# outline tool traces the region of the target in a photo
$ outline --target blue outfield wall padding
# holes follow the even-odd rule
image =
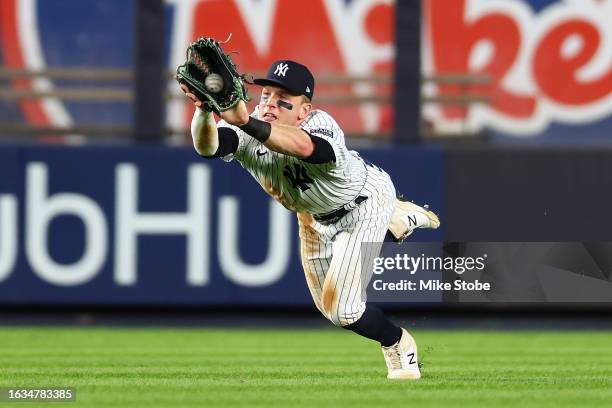
[[[475,147],[471,148],[451,149],[447,152],[445,181],[446,185],[446,239],[452,241],[612,241],[612,149],[598,148],[584,148],[580,149],[560,148],[555,149]]]
[[[135,70],[138,74],[134,77],[134,137],[140,141],[159,142],[164,136],[165,99],[164,95],[166,88],[166,73],[167,67],[164,52],[164,30],[165,10],[163,0],[135,0],[134,4],[135,8],[134,27]]]
[[[421,0],[405,0],[396,2],[395,21],[396,50],[394,84],[394,103],[395,113],[393,139],[396,144],[414,144],[421,141],[421,124],[422,120],[421,105],[421,28],[422,4]]]
[[[151,305],[312,305],[300,263],[296,217],[269,198],[240,164],[200,158],[192,149],[153,146],[131,147],[67,147],[5,146],[0,148],[0,250],[0,304]],[[445,218],[443,154],[439,149],[404,149],[392,150],[361,150],[362,155],[388,171],[405,196],[418,202],[427,202]],[[442,231],[415,233],[415,240],[442,240]]]

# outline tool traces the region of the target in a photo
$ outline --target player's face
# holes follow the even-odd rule
[[[307,116],[311,108],[311,104],[305,101],[305,99],[301,96],[292,95],[282,88],[271,86],[265,86],[262,90],[259,106],[259,118],[267,122],[276,123],[293,126],[298,126],[303,119]]]

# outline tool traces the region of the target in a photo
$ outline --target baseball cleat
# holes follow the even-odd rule
[[[433,212],[429,210],[428,205],[422,207],[411,202],[398,199],[397,202],[397,207],[403,212],[402,216],[405,218],[410,229],[422,228],[437,229],[440,225],[440,221],[437,215]]]
[[[387,379],[417,379],[421,378],[417,354],[417,346],[415,340],[406,330],[402,328],[402,335],[399,341],[394,345],[387,347],[382,347],[382,352],[385,358],[388,369]]]
[[[419,228],[436,229],[440,226],[440,221],[438,217],[434,212],[430,211],[427,205],[422,207],[411,202],[398,197],[396,203],[396,207],[390,221],[389,230],[393,235],[397,243],[401,242]]]

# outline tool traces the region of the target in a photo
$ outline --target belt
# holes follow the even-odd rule
[[[354,200],[346,204],[338,209],[326,214],[318,215],[313,215],[313,218],[318,222],[325,224],[331,224],[336,222],[356,208],[359,204],[368,199],[368,196],[359,196]]]

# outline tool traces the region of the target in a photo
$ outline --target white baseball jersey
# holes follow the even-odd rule
[[[379,246],[371,246],[363,253],[362,243],[379,243],[383,241],[396,204],[395,188],[388,174],[378,167],[364,163],[358,153],[347,149],[343,132],[334,119],[324,111],[314,109],[300,126],[309,134],[325,139],[333,148],[336,160],[329,163],[311,164],[297,158],[269,150],[261,143],[236,127],[220,121],[218,127],[229,126],[238,134],[239,142],[236,152],[222,158],[227,161],[236,158],[269,194],[287,208],[298,213],[301,245],[301,258],[308,285],[316,307],[335,325],[348,325],[358,320],[365,310],[365,289],[370,277],[363,274],[362,265],[370,265],[373,257],[378,256]],[[313,215],[328,214],[350,203],[355,204],[345,216],[330,223],[317,222]],[[353,202],[357,197],[368,198],[357,205]],[[250,115],[258,118],[258,108]]]
[[[270,150],[257,140],[249,136],[238,127],[229,125],[223,120],[218,123],[218,127],[229,126],[238,133],[239,143],[236,152],[223,158],[226,162],[235,159],[255,178],[265,191],[289,210],[314,214],[324,214],[336,210],[354,199],[366,183],[366,166],[357,153],[346,148],[343,131],[329,114],[320,110],[312,110],[300,127],[308,133],[326,140],[333,148],[336,161],[322,164],[311,164],[294,157]],[[250,116],[258,118],[258,106]]]

